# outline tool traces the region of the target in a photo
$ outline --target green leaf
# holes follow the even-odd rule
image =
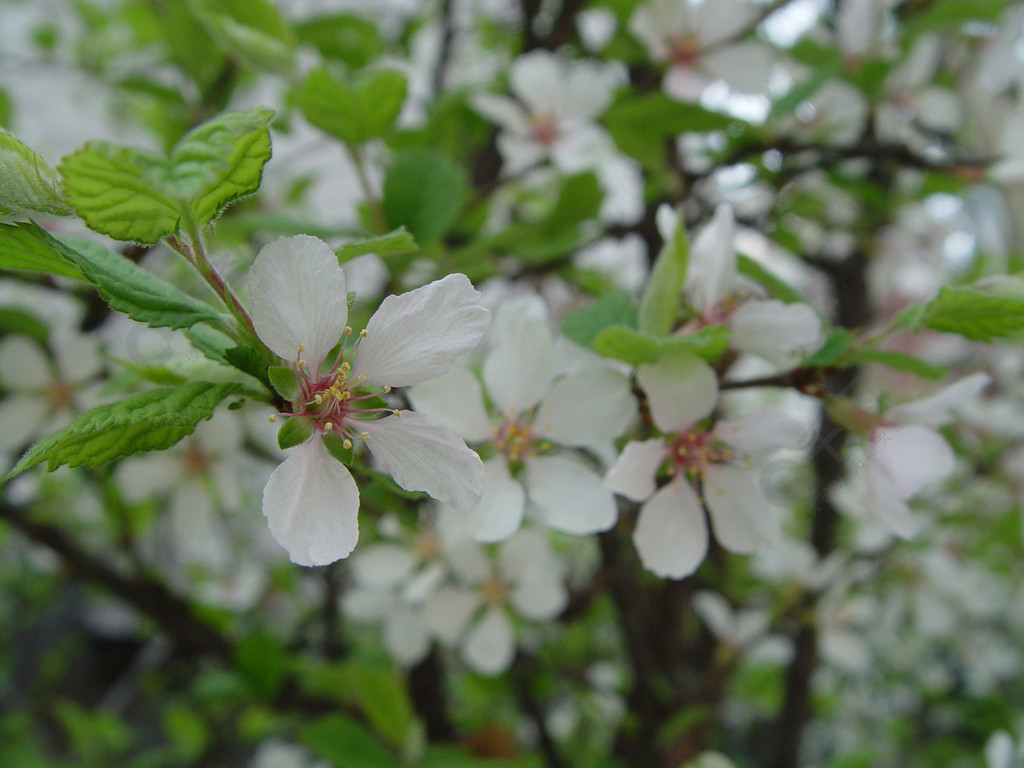
[[[912,374],[925,379],[941,379],[948,375],[949,371],[948,366],[940,366],[931,364],[916,357],[895,351],[872,349],[857,350],[845,362],[853,363],[872,362],[881,364],[898,371]]]
[[[82,275],[76,261],[64,246],[34,222],[21,222],[16,224],[0,224],[0,269],[24,270],[80,278]]]
[[[771,296],[786,303],[797,303],[806,301],[798,291],[752,258],[743,254],[738,254],[738,269],[739,273],[751,278],[765,287]]]
[[[196,18],[223,52],[252,68],[283,74],[290,73],[294,56],[295,35],[275,6],[267,0],[190,0],[189,4]]]
[[[216,362],[228,364],[225,356],[228,350],[236,345],[236,341],[228,335],[205,324],[198,324],[185,330],[185,334],[193,347],[207,358]]]
[[[200,225],[211,221],[231,202],[254,192],[259,187],[263,166],[270,156],[270,139],[267,124],[273,113],[268,109],[258,108],[245,112],[224,114],[202,124],[182,138],[166,158],[145,150],[121,147],[102,141],[93,141],[63,159],[60,167],[67,201],[90,228],[119,240],[154,243],[162,237],[178,232],[183,224]]]
[[[45,160],[9,132],[0,128],[0,216],[19,216],[35,213],[44,213],[56,215],[66,215],[71,211],[64,202],[59,178],[55,170],[47,164]]]
[[[291,368],[280,366],[271,366],[267,371],[267,377],[272,387],[279,395],[290,403],[295,401],[300,394],[300,390],[295,373]]]
[[[922,326],[935,330],[962,335],[968,339],[987,342],[999,338],[1017,337],[1024,333],[1024,296],[985,291],[970,287],[947,287],[942,288],[937,296],[928,303],[921,319]]]
[[[301,728],[299,732],[299,740],[317,756],[328,761],[336,768],[399,768],[401,761],[391,753],[368,731],[352,718],[341,714],[331,714],[319,718]]]
[[[293,418],[285,418],[278,432],[277,437],[278,446],[283,450],[303,443],[311,437],[316,428],[312,421],[305,417],[295,417]]]
[[[383,258],[393,255],[405,255],[418,252],[419,248],[413,236],[403,225],[402,226],[388,233],[377,237],[345,244],[337,248],[335,252],[340,262],[342,263],[354,257],[368,253],[373,253]]]
[[[215,384],[203,382],[194,382],[183,386],[148,390],[116,403],[98,406],[80,415],[65,428],[46,437],[27,451],[3,480],[8,480],[40,462],[46,461],[49,472],[65,464],[72,466],[97,466],[119,457],[152,450],[167,449],[193,432],[199,422],[211,418],[215,406],[237,389],[237,384]]]
[[[403,74],[395,70],[383,69],[364,72],[351,84],[341,82],[325,69],[321,68],[310,72],[300,87],[297,96],[297,103],[308,121],[325,132],[338,138],[350,145],[357,146],[385,134],[399,116],[406,92],[406,80]]]
[[[855,336],[854,333],[844,328],[834,328],[828,335],[820,348],[807,360],[806,365],[813,367],[828,367],[836,365],[844,358]]]
[[[268,370],[272,363],[278,362],[278,358],[263,347],[247,344],[242,344],[227,349],[223,355],[225,361],[230,365],[260,381],[268,390],[272,388],[272,384],[268,374]]]
[[[181,292],[177,288],[146,271],[129,260],[96,243],[80,238],[61,236],[60,241],[76,259],[84,277],[95,286],[100,295],[116,310],[124,313],[133,319],[155,327],[186,328],[203,321],[219,325],[221,321],[220,315],[210,306]]]
[[[681,292],[686,276],[689,253],[689,243],[681,210],[677,214],[677,223],[670,241],[664,244],[653,266],[640,303],[638,322],[639,329],[645,333],[661,336],[670,333],[675,326],[682,300]]]
[[[635,365],[654,361],[664,354],[683,351],[691,353],[710,361],[716,360],[728,347],[730,333],[727,327],[719,325],[705,326],[695,333],[668,337],[654,337],[623,326],[612,326],[600,332],[594,340],[593,349],[599,354],[617,359]]]
[[[383,43],[376,26],[370,21],[358,15],[346,14],[326,15],[316,16],[297,24],[295,30],[299,42],[314,46],[324,58],[341,60],[351,71],[361,69],[373,61],[383,50]]]
[[[281,641],[264,629],[256,629],[234,647],[234,659],[238,667],[261,694],[268,697],[273,696],[284,679],[288,662],[288,653]]]
[[[29,312],[13,307],[6,307],[0,306],[0,330],[26,336],[46,347],[49,336],[50,330],[47,324]]]
[[[405,225],[419,243],[427,243],[440,237],[452,228],[459,216],[468,193],[468,184],[463,169],[445,156],[431,150],[409,150],[399,154],[387,172],[384,180],[382,205],[389,226],[395,228]]]
[[[925,5],[924,9],[909,16],[905,23],[901,25],[904,41],[909,43],[923,33],[953,25],[961,25],[965,22],[972,21],[996,22],[1007,6],[1005,0],[974,0],[968,3],[961,0],[939,0]]]
[[[589,348],[598,334],[607,327],[616,325],[636,327],[637,311],[628,295],[620,291],[616,291],[604,295],[588,306],[568,313],[561,324],[561,332],[570,339],[580,345]]]

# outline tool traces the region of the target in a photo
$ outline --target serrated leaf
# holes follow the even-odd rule
[[[898,371],[912,374],[925,379],[940,379],[949,374],[948,366],[934,365],[913,356],[890,350],[864,349],[856,352],[849,357],[847,362],[852,363],[872,362],[881,364]]]
[[[681,210],[677,216],[677,223],[671,238],[661,249],[645,286],[639,307],[638,326],[642,332],[660,336],[670,333],[675,326],[682,300],[682,288],[685,280],[689,254],[689,243]]]
[[[0,224],[0,269],[24,270],[78,278],[83,277],[76,261],[62,244],[57,241],[48,233],[33,222],[20,222],[16,224]]]
[[[401,761],[384,747],[370,732],[352,718],[341,714],[331,714],[319,718],[301,728],[299,732],[299,741],[317,756],[328,761],[336,768],[399,768]]]
[[[798,291],[752,258],[743,254],[739,254],[737,267],[739,272],[764,286],[772,297],[787,303],[798,303],[807,301]]]
[[[286,418],[279,429],[277,435],[278,446],[282,449],[290,448],[305,442],[311,437],[316,428],[312,422],[304,417],[296,417],[292,418]]]
[[[198,126],[175,145],[169,159],[142,149],[120,147],[104,141],[92,141],[63,160],[60,167],[67,201],[90,228],[116,239],[154,244],[162,237],[176,233],[185,222],[198,226],[211,221],[231,202],[254,192],[259,186],[263,166],[270,155],[270,139],[267,124],[273,112],[262,107],[245,112],[224,114]]]
[[[418,252],[419,248],[413,236],[405,227],[401,226],[393,231],[381,236],[345,244],[337,248],[335,251],[340,263],[367,253],[373,253],[383,258],[393,255],[405,255]]]
[[[65,215],[71,212],[64,202],[59,178],[56,172],[45,160],[12,134],[0,127],[0,216],[19,216],[35,213],[44,213],[56,215]]]
[[[563,320],[560,329],[563,335],[580,345],[589,348],[598,334],[607,327],[614,325],[632,327],[636,326],[637,310],[629,296],[623,292],[617,291],[602,296],[587,307],[569,312]]]
[[[224,360],[230,365],[260,381],[270,390],[272,385],[268,375],[268,369],[272,363],[277,361],[276,356],[272,356],[261,347],[257,347],[245,344],[232,347],[224,352]]]
[[[999,338],[1016,337],[1024,333],[1024,297],[984,291],[969,287],[947,287],[942,288],[937,297],[928,302],[920,321],[923,326],[935,330],[962,335],[968,339],[987,342]]]
[[[225,357],[226,351],[236,345],[236,341],[226,334],[207,325],[200,323],[185,330],[185,334],[193,347],[207,358],[216,362],[227,364]]]
[[[298,91],[297,102],[305,117],[311,124],[353,146],[357,146],[385,134],[397,118],[405,98],[406,88],[406,77],[396,70],[383,69],[364,72],[351,84],[341,82],[323,67],[310,72]]]
[[[468,184],[463,169],[445,156],[431,150],[409,150],[399,154],[387,172],[383,185],[382,205],[388,225],[394,229],[405,225],[419,243],[427,243],[438,238],[450,230],[457,220],[468,193]]]
[[[622,326],[612,326],[600,332],[594,340],[593,349],[602,356],[611,357],[635,365],[654,361],[664,354],[682,351],[689,352],[709,361],[715,361],[728,347],[730,333],[729,329],[720,325],[712,325],[701,329],[695,333],[676,336],[656,337]]]
[[[45,461],[49,472],[65,464],[71,466],[97,466],[122,456],[170,447],[194,431],[199,422],[210,418],[216,406],[238,388],[238,384],[215,384],[203,382],[194,382],[183,386],[145,391],[119,402],[99,406],[83,413],[63,429],[48,436],[31,447],[3,479],[8,480],[35,465]]]
[[[183,293],[175,287],[143,269],[124,257],[109,250],[100,244],[80,238],[62,236],[59,240],[75,258],[85,279],[94,285],[101,296],[115,309],[138,321],[154,327],[187,328],[199,322],[221,323],[220,315],[210,306]]]

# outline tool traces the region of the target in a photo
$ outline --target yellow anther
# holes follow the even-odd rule
[[[369,438],[369,433],[365,431],[364,431],[360,433],[361,438],[365,440]]]
[[[384,385],[382,389],[382,392],[386,394],[391,392],[392,388],[388,385]]]
[[[344,334],[346,335],[350,335],[353,331],[352,327],[347,325],[344,329]]]
[[[326,431],[328,432],[333,431],[334,426],[332,422],[326,422],[324,426]]]
[[[343,440],[343,447],[346,449],[350,449],[354,446],[353,445],[351,440],[347,438]]]
[[[305,345],[300,343],[298,346],[298,353],[301,355],[305,348]]]
[[[322,395],[318,393],[318,394],[314,395],[313,399],[315,404],[319,405],[323,403],[323,399]]]
[[[271,423],[275,423],[277,419],[276,414],[272,414],[268,416],[268,422]]]
[[[307,362],[303,359],[300,358],[297,362],[298,367],[305,367],[307,366]]]
[[[359,333],[360,338],[366,338],[368,335],[368,331],[367,333],[366,329],[362,329]]]
[[[348,361],[344,361],[339,367],[339,370],[346,374],[351,369],[351,365]]]
[[[400,417],[401,415],[400,411],[397,409],[393,409],[392,412],[395,417]]]

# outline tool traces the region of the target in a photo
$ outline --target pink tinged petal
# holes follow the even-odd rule
[[[515,650],[515,640],[510,622],[502,606],[493,606],[488,609],[467,634],[461,648],[463,658],[470,667],[483,675],[496,675],[505,670],[512,661]]]
[[[705,503],[709,511],[716,538],[725,548],[738,553],[752,553],[763,545],[778,541],[781,537],[781,531],[775,509],[762,495],[757,485],[755,476],[751,471],[726,465],[711,465],[704,472],[703,490]]]
[[[525,508],[525,493],[521,484],[511,477],[506,460],[499,456],[484,463],[482,492],[479,503],[466,514],[466,524],[473,539],[482,542],[494,542],[506,540],[519,529]]]
[[[547,524],[559,530],[576,535],[583,535],[607,530],[614,525],[618,513],[610,490],[604,486],[599,476],[590,469],[578,462],[562,456],[545,456],[528,461],[526,483],[529,499],[541,512]]]
[[[14,393],[0,400],[0,448],[16,449],[21,448],[39,433],[44,425],[50,407],[43,397],[26,394]]]
[[[662,578],[680,579],[694,572],[703,560],[708,546],[708,534],[703,510],[692,488],[684,481],[676,479],[658,491],[641,509],[633,535],[633,540],[644,567]]]
[[[894,480],[885,467],[868,458],[862,477],[865,509],[868,514],[889,531],[900,538],[909,539],[915,536],[919,527],[908,505],[901,496]]]
[[[423,610],[423,617],[427,627],[440,642],[449,645],[455,644],[463,633],[470,619],[480,604],[480,600],[476,593],[450,586],[440,588],[426,600]]]
[[[483,442],[491,438],[491,425],[486,412],[481,385],[477,377],[464,366],[457,363],[445,374],[410,388],[406,394],[414,408],[436,422],[450,426],[468,442]]]
[[[715,80],[699,69],[693,66],[680,66],[676,65],[667,70],[663,78],[662,87],[667,95],[678,101],[687,102],[697,102],[703,93]]]
[[[735,222],[733,211],[728,203],[718,205],[712,219],[695,238],[690,254],[686,287],[698,308],[706,317],[710,317],[717,306],[734,291],[737,279],[737,259],[734,246]]]
[[[270,530],[275,540],[287,550],[292,561],[300,565],[325,565],[347,556],[357,543],[359,495],[358,489],[348,469],[329,455],[317,436],[296,448],[272,473],[263,492],[263,512],[268,519]]]
[[[814,351],[821,344],[821,318],[810,305],[802,303],[786,304],[777,300],[752,300],[744,303],[733,313],[729,324],[732,330],[731,346],[740,351],[761,356],[777,365],[787,365],[793,363],[794,353]]]
[[[367,337],[362,340],[352,362],[353,374],[366,377],[362,383],[369,385],[411,386],[439,376],[449,370],[456,358],[476,346],[490,322],[490,312],[479,304],[480,295],[464,274],[454,274],[398,296],[388,296],[366,325]]]
[[[494,346],[486,359],[483,368],[483,379],[490,397],[502,412],[519,412],[538,403],[551,387],[551,382],[556,370],[555,348],[546,319],[530,315],[517,319],[507,317],[509,313],[502,311],[500,330]]]
[[[635,501],[644,501],[656,491],[656,472],[668,453],[663,438],[653,438],[645,441],[629,441],[620,455],[605,477],[604,482],[612,491]]]
[[[813,432],[809,426],[778,409],[765,408],[735,419],[719,421],[715,426],[714,435],[734,450],[747,455],[759,455],[785,448],[795,449],[805,447],[813,437]]]
[[[37,391],[46,386],[53,381],[54,375],[41,347],[23,336],[9,335],[0,340],[0,382],[6,389],[21,389]]]
[[[714,371],[707,363],[695,356],[687,354],[666,355],[654,363],[640,365],[637,369],[637,379],[641,387],[647,395],[653,420],[660,430],[667,433],[678,432],[689,428],[696,422],[710,414],[716,405],[718,397],[718,384]]]
[[[930,428],[917,425],[906,425],[901,427],[883,428],[876,431],[866,449],[868,464],[883,468],[894,484],[895,490],[901,499],[909,499],[928,485],[951,474],[955,470],[956,460],[952,449],[942,436]]]
[[[462,439],[450,428],[437,424],[421,414],[410,411],[401,411],[399,415],[373,421],[346,420],[346,425],[355,431],[368,433],[366,443],[371,452],[402,488],[412,491],[422,491],[461,510],[468,510],[478,502],[481,492],[484,466],[478,455],[466,446]]]
[[[564,378],[553,387],[541,403],[534,420],[534,424],[539,434],[557,443],[570,446],[586,446],[612,439],[622,434],[636,416],[636,402],[631,392],[629,378],[620,371],[602,365]]]
[[[935,427],[949,423],[952,419],[951,410],[979,396],[992,380],[986,372],[976,372],[923,398],[889,409],[884,414],[887,420],[898,423],[912,423]]]
[[[319,368],[330,349],[340,340],[347,322],[347,291],[345,277],[336,256],[327,244],[317,238],[305,234],[277,239],[262,248],[249,271],[250,312],[257,335],[274,352],[286,361],[297,360],[300,343],[305,347],[303,356],[312,370]]]
[[[390,613],[384,627],[383,637],[384,643],[392,657],[401,664],[408,666],[421,661],[430,649],[430,639],[427,629],[418,613],[405,607],[397,607]]]
[[[385,588],[392,587],[403,581],[411,574],[417,563],[417,557],[411,550],[404,546],[392,543],[380,543],[362,549],[349,563],[356,583],[371,588]]]

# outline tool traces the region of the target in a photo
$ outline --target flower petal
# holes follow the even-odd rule
[[[366,443],[373,455],[405,490],[422,491],[461,510],[471,509],[479,500],[482,487],[483,465],[478,455],[466,446],[462,439],[450,428],[437,424],[421,414],[410,411],[401,411],[399,415],[373,421],[346,420],[346,425],[355,430],[367,433]]]
[[[735,450],[745,454],[761,455],[782,448],[801,448],[809,443],[813,435],[811,428],[802,422],[775,408],[765,408],[737,418],[717,422],[714,431],[714,436],[726,443]]]
[[[641,365],[637,369],[637,380],[648,397],[653,420],[660,430],[668,433],[681,431],[690,427],[697,421],[709,415],[714,408],[718,397],[718,387],[716,375],[709,365],[698,357],[688,354],[679,354],[663,357],[654,363]]]
[[[944,425],[951,420],[951,410],[978,396],[990,384],[991,378],[986,372],[976,372],[927,396],[889,409],[885,414],[886,419],[899,423],[916,423],[934,427]]]
[[[496,319],[496,341],[483,365],[483,378],[488,394],[501,411],[518,412],[537,404],[548,391],[556,369],[555,349],[546,318],[532,313],[518,314],[517,309],[528,301],[524,298],[507,302]]]
[[[55,377],[41,347],[24,336],[9,335],[0,340],[0,381],[5,388],[37,391],[51,383]]]
[[[634,501],[642,501],[650,497],[656,490],[655,479],[657,470],[666,455],[666,447],[663,438],[654,438],[644,441],[631,441],[627,443],[619,457],[604,478],[605,485],[613,491]]]
[[[733,211],[729,204],[723,203],[718,206],[712,219],[697,235],[691,248],[686,283],[686,288],[697,307],[705,317],[711,317],[717,305],[730,295],[735,287],[737,276],[737,259],[734,246],[735,222]]]
[[[803,303],[786,304],[778,300],[750,300],[742,304],[733,314],[730,321],[731,332],[730,345],[737,350],[760,356],[781,367],[793,364],[799,352],[811,352],[821,344],[821,318],[810,305]]]
[[[461,647],[463,657],[468,665],[481,674],[495,675],[505,670],[512,661],[515,651],[515,640],[509,620],[502,606],[491,606],[476,623],[467,635]]]
[[[46,400],[42,397],[32,394],[13,393],[0,400],[0,448],[13,449],[21,448],[46,427],[46,418],[50,409]]]
[[[424,621],[434,636],[441,642],[449,645],[453,644],[459,639],[472,615],[481,602],[476,593],[451,586],[444,586],[435,591],[425,602],[423,610]]]
[[[636,415],[636,403],[631,391],[629,378],[621,372],[606,366],[598,366],[563,378],[551,389],[541,403],[535,418],[535,425],[539,434],[557,443],[569,446],[586,446],[612,439],[622,434]]]
[[[364,376],[365,385],[410,386],[437,377],[449,370],[456,358],[476,346],[490,322],[490,312],[478,303],[480,296],[465,275],[453,274],[407,293],[386,297],[366,326],[367,336],[361,342],[353,358],[352,369],[354,374]]]
[[[529,498],[541,511],[546,522],[553,527],[571,534],[582,535],[608,530],[614,525],[617,514],[616,506],[610,490],[604,486],[599,476],[592,470],[578,462],[562,456],[545,456],[528,461],[526,483]]]
[[[401,664],[408,666],[421,661],[430,649],[430,638],[426,627],[419,613],[399,605],[390,613],[384,626],[383,637],[384,644],[393,658]]]
[[[450,426],[468,442],[483,442],[491,436],[491,427],[486,411],[480,382],[464,365],[456,364],[447,373],[410,388],[406,394],[415,409],[435,421]]]
[[[703,560],[708,546],[708,534],[703,510],[692,488],[684,481],[677,478],[661,489],[642,506],[633,535],[634,543],[644,567],[663,578],[680,579],[694,572]]]
[[[912,424],[899,427],[883,428],[876,431],[869,445],[865,448],[869,463],[883,468],[893,482],[900,499],[909,499],[929,484],[947,476],[955,470],[956,460],[952,449],[944,438],[935,431],[927,427]]]
[[[911,539],[916,535],[919,525],[906,502],[901,496],[894,480],[884,466],[873,461],[869,458],[866,462],[860,477],[865,509],[869,514],[890,532],[904,539]]]
[[[312,236],[297,235],[278,239],[261,248],[249,272],[249,292],[253,324],[260,339],[274,352],[286,361],[295,361],[298,357],[300,344],[305,346],[303,356],[312,370],[317,370],[329,351],[340,340],[347,322],[347,293],[345,276],[334,253],[326,243]]]
[[[417,557],[409,548],[395,543],[378,543],[366,548],[361,548],[360,552],[351,558],[350,567],[356,582],[361,585],[372,589],[393,587],[406,579],[417,565]]]
[[[292,561],[300,565],[325,565],[347,556],[357,543],[359,495],[358,489],[348,469],[329,455],[317,436],[296,448],[272,473],[263,492],[263,511],[274,539],[287,550]]]
[[[501,455],[484,463],[482,492],[479,503],[466,514],[466,524],[473,539],[482,542],[491,542],[502,541],[510,537],[519,529],[525,507],[525,492],[521,484],[511,477],[507,462]]]
[[[728,550],[739,553],[752,553],[765,544],[780,539],[781,531],[774,507],[763,497],[758,488],[753,473],[748,470],[726,465],[711,465],[704,471],[704,500],[709,511],[716,538]]]

